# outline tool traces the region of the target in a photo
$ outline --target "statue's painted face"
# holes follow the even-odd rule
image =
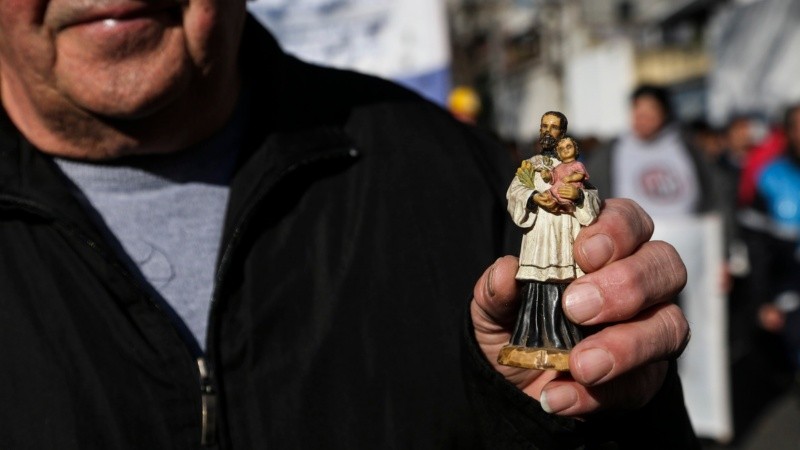
[[[564,138],[559,141],[557,148],[557,153],[559,157],[562,161],[568,162],[574,160],[577,155],[577,149],[574,141],[570,138]]]
[[[558,141],[563,135],[561,120],[558,116],[548,114],[542,117],[540,128],[540,143],[544,149],[553,149]]]

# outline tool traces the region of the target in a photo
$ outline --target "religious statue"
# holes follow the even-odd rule
[[[588,182],[589,175],[581,163],[576,161],[578,148],[574,140],[565,136],[568,124],[566,115],[551,110],[541,117],[540,135],[541,153],[523,161],[507,192],[508,210],[516,224],[523,229],[523,234],[518,271],[515,278],[522,284],[520,309],[516,325],[509,344],[502,349],[498,358],[500,364],[527,368],[569,370],[569,350],[583,338],[582,330],[563,315],[562,296],[568,284],[584,274],[575,262],[573,255],[573,244],[581,227],[589,225],[595,221],[600,209],[600,202],[597,191]]]

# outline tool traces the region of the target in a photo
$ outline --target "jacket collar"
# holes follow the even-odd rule
[[[309,73],[322,70],[298,60],[282,52],[273,36],[252,17],[248,16],[239,57],[247,93],[247,108],[244,145],[239,154],[239,165],[231,185],[224,241],[228,241],[236,226],[248,212],[248,208],[267,190],[290,172],[306,166],[324,162],[342,156],[355,156],[353,140],[343,130],[350,109],[333,106],[314,91],[318,78]]]
[[[44,219],[67,218],[68,222],[89,230],[93,229],[77,197],[72,194],[72,185],[60,172],[50,157],[37,149],[23,137],[2,108],[0,108],[0,199],[3,208],[13,204]]]

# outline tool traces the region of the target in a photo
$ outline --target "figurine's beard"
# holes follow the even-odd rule
[[[543,150],[551,150],[555,148],[557,142],[555,138],[549,134],[545,134],[540,137],[539,142]]]

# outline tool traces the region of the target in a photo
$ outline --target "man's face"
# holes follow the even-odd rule
[[[543,149],[551,149],[555,148],[556,144],[562,135],[561,121],[560,118],[554,115],[546,115],[542,117],[540,128],[540,139],[539,141]]]
[[[751,124],[750,120],[743,118],[739,118],[730,124],[726,135],[728,143],[729,150],[733,152],[738,157],[742,156],[749,150],[753,143],[753,140],[751,136]]]
[[[0,79],[3,104],[17,125],[25,132],[27,128],[49,130],[69,123],[91,127],[91,121],[136,121],[152,116],[159,116],[159,120],[176,120],[175,114],[197,112],[196,117],[185,117],[183,121],[196,119],[206,112],[201,109],[203,93],[212,94],[215,86],[233,77],[239,38],[244,17],[244,1],[224,2],[220,0],[0,0]]]
[[[666,115],[660,103],[655,98],[645,95],[634,100],[632,114],[632,129],[635,135],[643,140],[649,140],[655,137],[666,122]]]

